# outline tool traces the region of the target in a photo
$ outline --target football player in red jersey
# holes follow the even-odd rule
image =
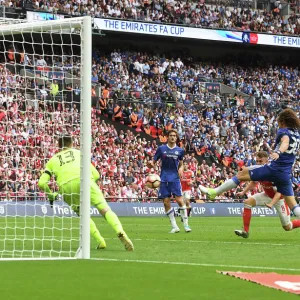
[[[182,175],[180,179],[182,188],[183,195],[183,199],[186,205],[188,218],[190,216],[191,210],[190,201],[191,197],[192,187],[194,183],[194,172],[190,170],[187,162],[184,162],[183,165],[183,171]]]
[[[300,227],[300,220],[293,220],[291,223],[290,216],[290,209],[286,204],[282,195],[277,191],[272,182],[260,181],[262,182],[256,182],[252,181],[246,186],[243,191],[236,194],[237,196],[241,196],[245,195],[248,191],[253,190],[259,183],[264,192],[255,194],[251,196],[244,202],[243,223],[243,230],[235,230],[235,234],[244,238],[249,238],[250,221],[251,221],[252,208],[256,206],[266,206],[270,207],[274,206],[277,212],[284,230],[287,231]],[[264,151],[261,151],[256,154],[256,160],[257,164],[262,165],[268,163],[268,153]],[[270,206],[270,202],[272,205]]]

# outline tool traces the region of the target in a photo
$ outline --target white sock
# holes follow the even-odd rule
[[[174,208],[171,208],[170,210],[165,213],[168,215],[168,216],[170,220],[171,224],[173,228],[177,228],[178,227],[176,221],[175,217]]]
[[[181,208],[180,206],[180,211],[184,226],[188,226],[188,219],[186,206],[182,206]]]
[[[219,195],[223,193],[232,189],[236,188],[239,185],[232,179],[228,179],[230,180],[225,181],[222,185],[216,188],[215,189],[216,193],[218,194],[216,195]]]
[[[292,210],[294,215],[299,219],[300,219],[300,206],[297,206]]]

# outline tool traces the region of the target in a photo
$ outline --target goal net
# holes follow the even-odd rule
[[[89,258],[90,254],[89,220],[90,208],[89,195],[91,102],[91,17],[84,17],[61,20],[33,22],[29,23],[23,21],[0,19],[0,74],[1,78],[0,95],[0,258],[5,259],[17,258],[21,259],[36,258]],[[81,148],[80,214],[79,218],[61,197],[51,205],[44,193],[39,190],[37,184],[47,162],[57,152],[57,138],[63,134],[73,135],[74,147]],[[50,181],[50,186],[53,191],[59,191],[54,179]]]

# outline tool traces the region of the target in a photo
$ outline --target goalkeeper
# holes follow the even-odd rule
[[[38,183],[39,188],[45,192],[50,202],[54,201],[59,194],[51,191],[48,184],[51,177],[54,176],[59,188],[59,193],[63,195],[64,200],[79,216],[80,202],[80,151],[76,149],[72,148],[72,136],[63,136],[58,139],[59,149],[60,151],[51,158],[46,165],[45,171],[41,176]],[[119,219],[115,213],[109,207],[101,191],[96,182],[100,176],[98,172],[91,163],[91,180],[90,189],[91,205],[97,208],[101,214],[112,227],[117,234],[119,239],[124,244],[126,251],[133,251],[134,249],[133,244],[124,231]],[[102,249],[106,248],[106,244],[104,238],[102,237],[93,220],[90,218],[90,232],[98,244],[97,249]]]

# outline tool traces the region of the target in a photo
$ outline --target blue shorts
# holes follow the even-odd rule
[[[180,181],[176,182],[161,182],[159,190],[158,197],[160,199],[168,198],[172,196],[172,195],[177,196],[182,196],[182,190]]]
[[[292,183],[292,179],[291,174],[275,169],[272,168],[268,165],[264,165],[260,166],[256,166],[252,170],[251,166],[249,170],[250,177],[252,181],[268,181],[273,183],[277,187],[277,191],[281,193],[282,195],[287,196],[294,196],[294,193]]]

